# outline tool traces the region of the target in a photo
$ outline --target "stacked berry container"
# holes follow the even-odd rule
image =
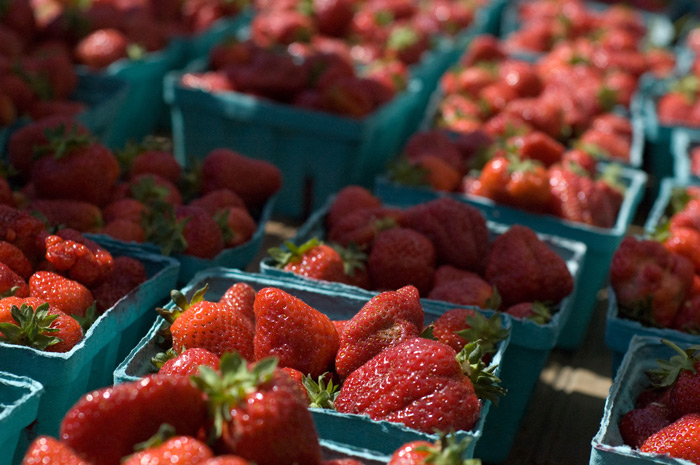
[[[300,280],[280,278],[222,268],[213,268],[197,274],[194,278],[181,292],[188,297],[207,284],[205,300],[217,301],[234,283],[245,283],[252,287],[256,292],[264,288],[277,288],[299,299],[334,320],[346,320],[351,318],[369,301],[370,297],[356,294],[341,288],[311,286]],[[326,445],[336,450],[344,450],[371,454],[385,463],[391,454],[401,445],[412,440],[433,440],[438,436],[420,432],[398,423],[371,420],[366,415],[346,414],[313,407],[314,420],[321,439]],[[164,349],[158,344],[159,334],[166,324],[164,319],[158,318],[149,332],[114,372],[114,383],[132,381],[156,370],[151,359]],[[484,399],[478,421],[471,431],[456,431],[457,438],[472,437],[471,442],[465,456],[472,457],[478,440],[482,434],[491,402]],[[490,363],[495,369],[495,374],[500,373],[500,365],[507,359],[508,336],[500,344]],[[425,302],[423,306],[426,325],[441,315],[431,303]],[[511,329],[511,320],[506,316],[502,321],[503,329]]]
[[[28,427],[37,417],[40,398],[43,393],[43,388],[41,384],[29,378],[18,376],[0,371],[0,425],[0,446],[4,452],[0,460],[1,465],[11,465],[13,455],[24,429]]]

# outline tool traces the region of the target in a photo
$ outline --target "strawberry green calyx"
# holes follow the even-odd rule
[[[502,304],[502,298],[498,290],[497,286],[493,286],[493,291],[491,296],[486,300],[485,305],[486,303],[486,308],[498,310]]]
[[[481,340],[475,340],[465,345],[463,349],[457,354],[457,360],[461,367],[463,372],[468,376],[472,383],[475,391],[478,397],[483,400],[489,400],[497,405],[500,397],[506,394],[506,389],[499,385],[501,381],[494,373],[496,365],[487,366],[482,359],[486,353],[483,348]]]
[[[700,359],[700,345],[694,345],[685,350],[682,349],[672,342],[662,338],[661,341],[678,353],[667,360],[661,359],[657,360],[658,368],[649,371],[649,375],[653,381],[653,385],[657,387],[667,387],[672,385],[683,371],[689,371],[696,374],[695,365]]]
[[[155,434],[145,441],[138,443],[134,445],[134,452],[138,452],[149,449],[155,448],[160,446],[168,440],[176,435],[176,431],[174,427],[167,423],[162,423]]]
[[[314,248],[322,244],[322,243],[317,237],[313,237],[303,244],[297,247],[292,241],[285,241],[284,244],[287,250],[276,247],[268,249],[268,253],[277,263],[277,267],[282,268],[289,263],[300,261],[303,255]]]
[[[621,182],[622,174],[622,166],[616,163],[612,163],[607,165],[603,170],[598,177],[598,179],[606,183],[607,185],[621,193],[625,193],[626,189],[625,185]]]
[[[388,176],[391,181],[408,186],[426,186],[429,184],[427,171],[418,164],[413,164],[403,157],[389,164],[388,171]]]
[[[87,331],[95,322],[99,316],[97,310],[96,301],[92,301],[94,302],[86,309],[84,317],[77,315],[73,316],[80,324],[83,332],[87,332]]]
[[[334,383],[332,379],[329,379],[327,383],[325,379],[329,373],[324,373],[318,377],[318,381],[314,381],[309,375],[303,375],[302,382],[306,389],[309,399],[309,407],[313,408],[334,409],[334,403],[339,393],[340,386]]]
[[[610,111],[614,108],[617,103],[618,99],[618,92],[614,89],[607,86],[602,86],[598,91],[596,96],[599,106],[606,112]]]
[[[130,60],[138,61],[142,60],[146,57],[148,53],[145,47],[138,43],[129,43],[126,48],[126,52],[127,56]]]
[[[537,167],[543,166],[542,162],[532,159],[522,159],[517,155],[511,152],[506,155],[508,162],[508,173],[511,174],[515,173],[534,172]]]
[[[674,214],[684,210],[687,205],[694,197],[689,193],[685,187],[675,187],[671,190],[671,194],[669,203],[671,207],[671,211],[670,214]]]
[[[366,269],[366,264],[368,259],[368,255],[360,250],[354,242],[345,247],[343,247],[335,243],[329,243],[328,245],[335,250],[336,250],[343,260],[344,271],[347,276],[354,277],[358,271],[362,271]]]
[[[527,318],[535,323],[544,325],[550,322],[552,318],[552,314],[551,310],[548,305],[542,302],[536,301],[532,303],[532,308],[533,314]]]
[[[175,358],[179,355],[174,349],[170,348],[164,352],[160,352],[151,358],[151,363],[155,368],[159,369],[168,361]]]
[[[469,327],[455,333],[469,341],[481,341],[480,348],[483,354],[492,354],[496,352],[499,343],[507,338],[510,333],[510,329],[503,328],[502,323],[502,316],[496,312],[489,318],[478,312],[466,317],[466,322]]]
[[[229,225],[230,210],[220,210],[214,215],[214,219],[217,225],[221,231],[224,243],[230,243],[235,239],[236,233]]]
[[[419,446],[415,451],[427,452],[426,458],[422,462],[427,465],[481,465],[481,460],[473,458],[467,459],[463,458],[473,438],[466,436],[459,442],[453,433],[447,434],[443,432],[438,432],[438,439],[433,446]]]
[[[277,357],[270,357],[260,360],[253,365],[249,367],[246,361],[236,352],[223,354],[218,371],[206,366],[200,366],[198,375],[190,377],[192,383],[206,395],[209,411],[214,421],[210,439],[215,440],[221,437],[224,423],[231,420],[231,409],[236,405],[244,401],[247,396],[255,392],[258,386],[270,380],[277,366],[278,361]]]
[[[192,298],[188,301],[186,296],[180,290],[172,290],[170,294],[173,303],[173,307],[169,309],[161,308],[156,308],[156,311],[168,322],[172,324],[179,316],[192,306],[204,300],[204,296],[209,287],[207,282],[203,287],[199,289],[193,294]]]
[[[0,298],[10,297],[15,295],[17,291],[18,289],[19,291],[20,286],[13,286],[8,290],[2,293],[0,293]]]
[[[670,219],[658,224],[652,232],[647,234],[646,236],[648,239],[663,243],[671,237]]]
[[[184,235],[184,229],[190,218],[188,217],[181,220],[176,220],[174,206],[161,202],[157,202],[149,205],[148,213],[142,218],[142,226],[145,232],[146,241],[160,246],[162,254],[168,256],[174,253],[180,253],[187,249],[188,243]]]
[[[43,145],[38,145],[34,147],[33,157],[36,159],[46,155],[50,155],[58,159],[68,155],[72,151],[79,148],[85,147],[95,142],[94,137],[88,133],[80,133],[78,125],[74,124],[68,129],[65,124],[60,124],[58,127],[45,129],[44,133],[49,142]]]
[[[165,138],[153,136],[148,136],[141,142],[128,141],[122,149],[113,151],[118,161],[122,172],[128,172],[130,169],[134,159],[143,152],[150,151],[172,151],[172,144]]]
[[[56,314],[49,314],[49,304],[45,303],[34,309],[31,305],[23,304],[19,307],[13,305],[11,308],[11,314],[16,323],[0,323],[0,341],[7,342],[13,344],[28,346],[39,350],[43,350],[52,345],[62,342],[62,339],[55,336],[51,336],[50,333],[58,332],[58,329],[49,327],[60,316]]]
[[[390,35],[387,41],[387,48],[391,50],[403,50],[412,46],[418,42],[420,38],[419,37],[415,30],[409,27],[397,27]]]

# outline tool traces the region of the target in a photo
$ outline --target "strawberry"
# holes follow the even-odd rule
[[[211,191],[206,194],[196,198],[189,202],[188,205],[198,207],[204,209],[213,216],[221,210],[233,207],[238,207],[245,208],[245,205],[241,197],[231,190],[226,188]]]
[[[81,232],[96,232],[102,227],[103,223],[102,213],[99,208],[94,204],[86,201],[65,199],[34,199],[30,205],[29,209],[37,212],[46,219],[48,225],[54,227],[58,226],[77,230]]]
[[[96,70],[105,68],[116,61],[128,57],[128,39],[120,30],[109,28],[111,29],[99,29],[92,32],[80,40],[75,47],[74,54],[77,62]]]
[[[200,348],[189,348],[178,354],[171,350],[165,353],[157,354],[152,361],[158,369],[158,373],[162,374],[182,376],[189,376],[199,374],[199,365],[205,365],[210,367],[215,370],[219,369],[220,358],[208,350]]]
[[[170,310],[158,309],[159,313],[170,323],[170,332],[172,336],[172,348],[178,353],[187,348],[193,348],[197,347],[207,349],[220,357],[226,352],[237,351],[247,360],[254,360],[253,329],[249,321],[238,312],[225,305],[203,300],[207,285],[194,294],[190,301],[178,291],[170,292],[175,307]]]
[[[69,315],[84,317],[88,308],[96,302],[90,290],[78,282],[67,278],[55,273],[44,271],[37,271],[30,277],[29,284],[30,295],[41,299],[49,303],[52,307],[60,310]]]
[[[539,161],[546,166],[550,166],[555,163],[560,161],[565,149],[563,145],[548,135],[540,131],[534,131],[527,134],[510,139],[509,142],[515,146],[520,157]]]
[[[700,333],[700,294],[691,291],[691,294],[675,315],[672,327],[676,329],[687,333],[696,334]]]
[[[145,150],[137,155],[131,162],[128,175],[132,178],[142,174],[156,174],[173,183],[178,183],[181,177],[182,169],[171,152],[163,150]]]
[[[209,459],[202,463],[202,465],[252,465],[251,463],[241,457],[233,455],[222,455]]]
[[[40,298],[30,297],[25,298],[13,297],[0,298],[0,341],[23,345],[50,352],[68,352],[83,339],[83,330],[77,320],[57,309],[52,307]]]
[[[423,440],[419,440],[408,442],[403,445],[393,453],[389,460],[388,465],[427,465],[431,463],[440,463],[446,465],[478,465],[481,461],[477,459],[470,459],[464,460],[463,458],[470,443],[471,439],[467,437],[458,442],[453,434],[448,435],[444,433],[439,433],[439,439],[433,443]]]
[[[594,153],[602,155],[606,158],[610,158],[627,162],[629,162],[631,147],[631,139],[625,136],[605,131],[599,129],[591,128],[582,134],[579,141],[584,149],[593,149]]]
[[[471,42],[468,49],[460,58],[460,63],[466,66],[471,66],[479,62],[486,61],[500,61],[506,57],[505,53],[498,39],[491,35],[483,34],[474,38]]]
[[[538,324],[546,324],[550,322],[552,317],[552,312],[548,305],[538,301],[533,302],[522,302],[509,307],[504,311],[515,318],[522,319],[528,319]]]
[[[333,224],[332,228],[328,230],[327,239],[344,247],[348,247],[353,243],[360,251],[365,251],[369,249],[376,236],[382,231],[396,226],[402,223],[403,211],[395,208],[381,206],[372,208],[363,208],[350,212]]]
[[[50,138],[48,146],[38,146],[37,151],[44,155],[34,162],[31,174],[31,180],[34,184],[39,197],[50,198],[60,198],[76,200],[83,200],[87,199],[99,206],[106,204],[109,199],[110,190],[115,185],[119,175],[119,166],[116,158],[106,146],[91,141],[89,137],[74,132],[67,135],[60,134]]]
[[[335,403],[336,410],[341,413],[364,414],[375,420],[383,420],[400,423],[408,427],[422,432],[431,433],[435,431],[463,430],[468,431],[475,426],[481,411],[481,402],[469,377],[465,374],[454,350],[443,343],[418,337],[413,337],[381,352],[355,370],[345,379]],[[481,362],[481,367],[474,369],[473,375],[489,375]],[[464,350],[475,349],[472,344]],[[398,403],[393,399],[402,399]]]
[[[236,90],[233,84],[228,78],[224,71],[208,71],[210,72],[196,73],[185,73],[178,84],[186,88],[199,89],[206,92],[212,93],[233,91]]]
[[[34,120],[38,120],[58,115],[76,117],[89,108],[87,104],[83,102],[64,100],[56,100],[46,101],[40,100],[33,102],[29,110],[29,116]]]
[[[140,224],[143,216],[147,211],[147,207],[141,202],[132,198],[122,198],[122,199],[111,202],[102,208],[102,216],[105,223],[111,222],[117,219],[126,219],[138,224]]]
[[[610,268],[610,282],[617,299],[621,315],[654,326],[667,327],[671,326],[692,285],[693,279],[693,266],[688,259],[671,253],[658,242],[649,240],[640,240],[633,237],[625,237],[613,255]]]
[[[700,390],[700,375],[698,371],[700,367],[700,347],[692,346],[684,350],[669,340],[661,339],[664,343],[673,349],[677,354],[667,360],[659,360],[658,368],[650,372],[655,387],[664,388],[669,388],[668,399],[668,405],[671,419],[677,419],[687,414],[700,413],[700,398],[698,394]]]
[[[159,175],[148,173],[144,173],[133,176],[128,183],[122,185],[125,192],[125,196],[130,196],[139,201],[147,205],[151,205],[153,201],[164,201],[171,205],[179,206],[183,203],[182,196],[177,186]],[[113,191],[112,195],[116,195]]]
[[[631,410],[623,415],[618,424],[619,430],[624,443],[634,448],[640,448],[647,438],[671,423],[671,417],[669,408],[665,405],[653,402],[644,407]]]
[[[538,300],[556,304],[573,291],[573,279],[564,260],[558,255],[528,227],[520,225],[512,225],[506,232],[498,236],[492,243],[485,274],[487,281],[498,289],[505,307],[518,303]]]
[[[115,305],[118,300],[127,295],[130,291],[146,281],[148,276],[145,268],[142,262],[135,258],[127,256],[116,256],[114,259],[114,266],[112,272],[103,283],[91,289],[92,294],[96,302],[96,308],[99,315]]]
[[[449,346],[457,352],[461,351],[467,343],[479,340],[485,353],[490,354],[495,353],[498,349],[497,345],[508,336],[509,330],[503,329],[501,317],[496,313],[489,319],[472,309],[464,308],[455,308],[447,311],[430,324],[432,335],[434,339]]]
[[[343,218],[355,211],[366,208],[377,208],[381,206],[381,201],[376,197],[367,189],[358,185],[351,185],[343,188],[336,194],[328,210],[325,220],[326,229],[329,231]]]
[[[256,294],[255,289],[248,284],[243,282],[238,282],[229,287],[219,301],[219,303],[230,307],[239,313],[253,324],[255,321],[255,314],[254,305]]]
[[[222,233],[216,221],[204,210],[198,207],[186,206],[177,206],[175,209],[175,219],[181,221],[185,221],[182,231],[182,235],[187,245],[182,252],[183,254],[190,255],[201,258],[212,258],[219,254],[224,248],[224,241]]]
[[[187,377],[162,375],[150,375],[138,381],[129,382],[96,390],[82,396],[65,415],[60,426],[60,437],[62,442],[94,465],[119,465],[122,458],[133,452],[134,445],[151,437],[164,422],[170,425],[180,434],[196,436],[199,430],[207,425],[207,407],[201,391],[192,385]]]
[[[686,460],[693,463],[700,463],[700,449],[698,445],[700,442],[700,414],[695,413],[684,416],[649,437],[640,447],[640,451],[655,454],[662,454],[677,458]]]
[[[335,282],[345,282],[346,277],[343,259],[338,251],[314,237],[298,247],[290,241],[284,242],[288,251],[278,248],[269,249],[268,253],[276,262],[278,267],[295,274],[313,279]]]
[[[63,229],[45,238],[46,254],[46,259],[58,270],[64,271],[72,279],[88,287],[92,287],[98,285],[108,277],[113,269],[114,263],[112,255],[106,250],[77,231],[69,229]]]
[[[191,436],[173,436],[158,445],[144,449],[127,457],[122,461],[121,465],[140,465],[146,463],[158,464],[159,463],[164,463],[188,465],[198,465],[203,463],[214,456],[212,450],[203,442]]]
[[[700,272],[700,230],[689,227],[680,227],[676,226],[668,231],[667,237],[664,238],[663,243],[664,247],[673,253],[687,258],[692,264],[696,274]]]
[[[0,263],[0,295],[5,296],[13,295],[19,297],[29,297],[29,288],[24,279],[12,270],[9,266],[4,263]]]
[[[226,209],[220,210],[215,219],[221,230],[225,248],[233,248],[248,242],[256,232],[258,226],[255,220],[244,207],[230,207]]]
[[[485,247],[488,242],[488,231],[486,225],[486,221],[477,208],[446,196],[405,209],[402,224],[407,227],[422,233],[432,241],[437,254],[438,264],[450,264],[456,267],[477,272],[482,271],[485,263]]]
[[[49,436],[40,436],[31,443],[23,458],[22,465],[43,465],[48,463],[52,463],[64,465],[91,465],[64,444],[58,440]]]
[[[321,450],[311,414],[298,384],[287,374],[276,367],[276,359],[265,359],[247,368],[245,360],[236,354],[226,354],[221,361],[221,374],[205,367],[201,367],[201,374],[193,380],[209,398],[210,408],[215,414],[215,434],[222,436],[216,448],[218,454],[234,454],[259,465],[290,465],[294,464],[321,465]]]
[[[374,241],[368,260],[370,278],[374,288],[380,290],[394,290],[410,284],[416,287],[421,295],[426,295],[432,287],[436,260],[435,248],[429,239],[424,235],[412,229],[397,227],[381,232]]]
[[[490,308],[493,303],[491,303],[494,296],[494,290],[492,286],[481,277],[475,273],[468,271],[455,268],[449,265],[443,265],[436,270],[434,286],[427,297],[430,299],[439,300],[461,305],[471,305],[483,308]]]
[[[280,367],[292,367],[315,378],[327,371],[335,358],[339,344],[339,337],[335,328],[328,317],[299,299],[277,288],[264,288],[257,292],[254,305],[255,315],[255,326],[254,349],[256,361],[269,356],[278,357]]]
[[[246,157],[232,150],[220,148],[210,151],[203,160],[201,169],[202,183],[201,195],[224,187],[230,189],[240,196],[249,208],[258,208],[281,188],[282,180],[281,171],[271,163]]]
[[[404,148],[404,152],[408,161],[417,161],[423,157],[432,155],[440,158],[456,169],[463,169],[462,164],[463,164],[462,155],[456,145],[444,131],[434,129],[416,133],[409,139]]]
[[[420,302],[418,290],[413,286],[406,286],[395,291],[382,292],[368,301],[344,326],[344,330],[340,336],[340,344],[335,362],[337,372],[341,377],[345,377],[377,354],[404,341],[418,336],[423,328],[424,313]]]
[[[25,280],[29,279],[32,273],[32,265],[22,251],[14,245],[5,241],[0,241],[0,262],[7,266]]]
[[[541,93],[543,84],[536,72],[534,66],[526,61],[510,59],[506,59],[501,63],[498,70],[500,79],[507,85],[513,89],[518,97],[535,97]]]
[[[115,219],[105,225],[101,232],[102,233],[124,242],[139,242],[137,243],[145,242],[146,236],[145,231],[141,225],[130,220],[126,219]]]
[[[14,245],[22,251],[31,262],[35,261],[43,255],[45,249],[44,240],[46,232],[44,223],[26,211],[21,211],[6,205],[0,205],[0,239]]]

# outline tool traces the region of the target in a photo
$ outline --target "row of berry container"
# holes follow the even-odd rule
[[[137,259],[144,265],[147,275],[147,280],[120,299],[116,304],[101,315],[89,328],[80,342],[67,352],[49,352],[0,342],[0,370],[35,380],[43,386],[43,393],[32,429],[25,429],[19,439],[18,451],[25,450],[29,443],[39,434],[57,434],[60,421],[65,413],[82,394],[92,389],[111,384],[114,369],[125,357],[151,325],[154,318],[150,310],[168,298],[169,292],[176,284],[179,266],[178,262],[171,258],[147,253],[125,244],[105,244],[104,247],[114,256],[127,256]]]
[[[13,456],[23,432],[36,419],[43,390],[43,386],[33,379],[4,372],[0,372],[0,428],[0,446],[4,452],[0,457],[0,465],[11,465]]]
[[[695,344],[700,343],[700,337],[693,331],[688,332],[681,329],[650,324],[649,320],[645,321],[632,319],[630,315],[621,310],[619,302],[612,285],[608,287],[608,304],[605,339],[607,346],[611,349],[613,358],[613,374],[617,371],[632,339],[636,335],[667,339],[680,344]],[[644,227],[647,238],[651,237],[661,229],[669,229],[665,225],[673,215],[672,204],[676,201],[674,191],[700,186],[700,181],[684,181],[674,178],[666,178],[661,181],[658,195],[652,207]],[[663,269],[666,265],[660,265],[659,270]],[[662,285],[660,281],[657,288],[658,290]],[[681,194],[682,198],[688,194]]]
[[[582,288],[582,267],[587,255],[587,246],[581,242],[566,239],[561,236],[544,234],[539,237],[566,262],[575,282],[573,293],[564,299],[550,321],[544,324],[536,323],[528,319],[513,319],[510,345],[512,349],[502,363],[501,378],[509,393],[496,405],[491,407],[489,419],[484,428],[484,434],[477,446],[477,456],[489,462],[502,462],[507,458],[514,439],[531,394],[551,351],[557,343],[566,324],[580,309],[576,307],[576,300]],[[295,280],[308,286],[321,287],[330,291],[355,293],[369,299],[375,293],[343,284],[312,280],[276,267],[273,260],[268,257],[261,260],[260,269],[263,274],[277,278]],[[292,242],[299,246],[314,237],[323,240],[327,238],[325,218],[335,198],[331,197],[322,208],[313,213],[299,229]],[[461,305],[424,298],[425,305],[442,313]],[[379,194],[385,204],[402,208],[412,204],[405,196],[384,197]],[[488,226],[492,239],[509,229],[504,225],[489,221]],[[494,310],[484,310],[492,315]]]
[[[193,279],[182,291],[185,296],[190,296],[197,290],[207,285],[206,300],[218,300],[230,286],[236,283],[246,283],[256,291],[268,287],[277,288],[299,299],[334,320],[349,320],[370,300],[368,296],[330,286],[317,286],[295,279],[289,279],[222,268],[211,268],[195,275]],[[343,414],[327,409],[312,408],[315,423],[321,439],[329,446],[337,450],[350,450],[372,455],[385,463],[394,451],[403,443],[419,439],[432,440],[438,436],[420,432],[397,423],[382,421],[375,421],[364,415]],[[160,316],[150,330],[114,372],[114,384],[137,380],[155,370],[151,359],[163,350],[158,341],[158,336],[166,323]],[[482,435],[491,402],[485,399],[482,405],[479,419],[471,431],[456,431],[457,438],[473,438],[464,456],[472,457],[478,440]],[[494,356],[491,363],[497,376],[501,365],[507,356],[508,338],[499,344],[498,352]],[[427,302],[423,304],[426,323],[433,321],[442,313]],[[503,318],[503,328],[509,329],[511,325],[510,317]]]

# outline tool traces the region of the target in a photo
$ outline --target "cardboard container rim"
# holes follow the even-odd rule
[[[17,375],[7,372],[2,371],[0,374],[0,386],[5,385],[18,388],[23,391],[22,395],[15,400],[15,402],[9,405],[4,405],[0,412],[0,422],[10,419],[29,402],[33,401],[35,398],[38,403],[38,398],[43,395],[44,389],[43,385],[39,382],[29,377]],[[27,425],[15,425],[21,427]]]

